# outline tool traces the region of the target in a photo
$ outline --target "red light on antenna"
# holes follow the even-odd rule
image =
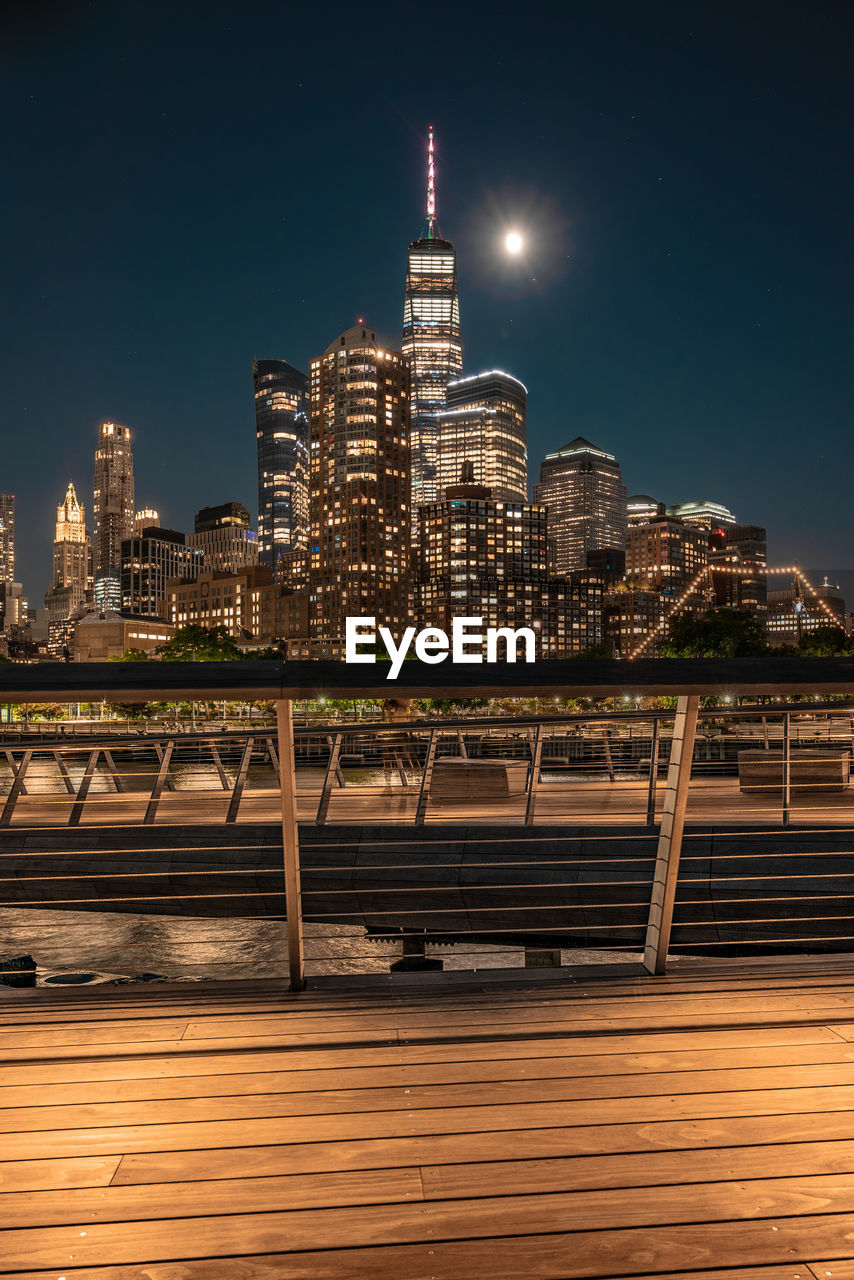
[[[362,317],[358,317],[357,319],[357,323],[360,324],[364,324],[364,321]]]

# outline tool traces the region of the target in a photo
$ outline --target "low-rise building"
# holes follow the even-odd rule
[[[91,610],[74,624],[72,657],[75,662],[101,662],[120,657],[128,650],[135,649],[153,656],[157,647],[165,643],[174,635],[175,629],[171,624],[155,617],[127,615],[117,611],[105,611]]]

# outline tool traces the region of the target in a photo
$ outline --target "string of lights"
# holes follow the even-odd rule
[[[683,607],[705,577],[715,574],[728,574],[745,577],[754,575],[758,572],[766,576],[790,575],[798,579],[818,604],[833,626],[839,626],[839,620],[815,589],[797,565],[778,567],[769,567],[749,562],[739,566],[705,565],[700,569],[673,605],[670,610],[628,656],[630,661],[640,656],[669,626],[672,620]]]

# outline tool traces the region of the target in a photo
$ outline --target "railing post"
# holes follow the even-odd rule
[[[83,810],[90,786],[96,770],[98,758],[100,754],[100,748],[96,747],[90,753],[75,799],[68,821],[69,826],[79,825]]]
[[[532,760],[527,792],[525,819],[525,826],[532,825],[534,817],[536,794],[538,788],[542,754],[542,724],[537,724],[532,745]]]
[[[315,821],[316,825],[322,825],[326,822],[330,800],[332,779],[337,776],[339,768],[338,764],[343,734],[338,732],[330,740],[330,752]]]
[[[665,972],[672,922],[685,817],[693,756],[699,700],[697,695],[678,697],[661,825],[659,834],[643,962],[648,972],[659,975]]]
[[[26,749],[23,754],[21,761],[15,770],[14,779],[0,818],[0,827],[5,827],[10,825],[15,806],[19,795],[27,793],[23,783],[33,753],[33,749]],[[11,753],[7,751],[7,757],[11,757]],[[15,768],[13,759],[12,757],[13,768]]]
[[[4,754],[11,769],[14,781],[18,778],[19,766],[15,760],[14,753],[10,750],[6,750]],[[22,780],[19,790],[19,794],[27,795],[27,790]]]
[[[652,734],[648,797],[647,814],[647,826],[651,827],[655,825],[655,814],[659,743],[660,720],[658,716],[654,716]]]
[[[104,748],[103,754],[109,773],[115,787],[116,793],[124,793],[126,789],[116,767],[114,759],[111,750]]]
[[[169,740],[161,760],[159,769],[153,785],[143,820],[143,825],[154,824],[163,789],[169,778],[169,765],[174,745],[174,741]]]
[[[271,736],[265,739],[269,755],[270,762],[278,782],[280,773],[279,764],[277,753]]]
[[[297,822],[292,702],[288,700],[277,700],[277,716],[279,771],[282,813],[283,854],[286,904],[286,922],[290,986],[292,990],[301,990],[304,985],[304,954],[298,826]]]
[[[782,765],[783,769],[782,786],[782,827],[788,827],[790,815],[791,789],[791,753],[790,730],[790,713],[786,711],[783,715],[783,758]]]
[[[154,748],[159,764],[162,764],[164,756],[164,750],[159,743],[155,743]],[[167,791],[175,791],[175,786],[171,776],[167,772],[165,786]],[[167,740],[167,749],[170,755],[175,744],[175,739]]]
[[[68,794],[74,794],[74,787],[70,777],[68,769],[64,761],[60,750],[54,750],[53,754],[58,770],[63,781]]]
[[[227,824],[236,823],[241,799],[249,769],[254,743],[254,738],[250,736],[247,740],[242,756],[225,820]]]
[[[215,767],[217,771],[222,789],[227,792],[229,786],[227,774],[223,766],[220,754],[218,748],[214,742],[210,742],[209,746]]]
[[[436,729],[432,728],[430,732],[427,754],[416,808],[415,825],[423,825],[425,820],[436,750]]]

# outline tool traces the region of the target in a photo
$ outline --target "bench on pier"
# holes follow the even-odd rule
[[[790,750],[790,792],[842,792],[849,786],[850,755],[847,749],[829,748],[798,748]],[[755,794],[782,791],[784,784],[784,759],[782,750],[744,750],[738,753],[739,783],[742,793]]]
[[[433,769],[429,793],[430,801],[497,800],[523,794],[527,786],[529,763],[523,760],[475,759],[449,757],[436,760]]]

